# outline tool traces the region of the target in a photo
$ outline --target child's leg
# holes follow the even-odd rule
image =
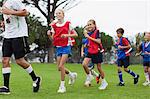
[[[149,78],[148,80],[150,83],[150,67],[148,67],[148,74]]]
[[[144,72],[146,80],[147,81],[149,81],[149,77],[148,68],[147,66],[144,66]]]
[[[97,68],[101,76],[102,80],[101,84],[99,88],[101,90],[107,89],[105,88],[109,85],[108,84],[104,77],[105,77],[104,72],[102,69],[101,64],[102,63],[98,63],[97,66]]]
[[[123,84],[124,83],[122,75],[122,67],[119,67],[118,65],[118,73],[119,81]]]
[[[126,67],[125,69],[124,67],[124,71],[128,73],[134,77],[135,79],[137,76],[137,74],[136,74],[131,70]]]
[[[84,58],[84,59],[82,64],[84,69],[86,73],[86,74],[90,74],[90,69],[89,71],[88,66],[89,62],[90,64],[91,58]]]
[[[98,63],[97,66],[97,68],[100,74],[102,79],[104,79],[104,75],[105,77],[104,72],[101,67],[101,63]]]
[[[68,58],[68,56],[69,55],[66,54],[62,55],[62,56],[59,63],[59,67],[58,67],[61,72],[61,81],[64,81],[65,79],[65,69],[64,65],[66,62]]]

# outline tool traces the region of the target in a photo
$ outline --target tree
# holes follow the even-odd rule
[[[113,45],[113,41],[114,42],[112,37],[110,35],[106,35],[106,33],[105,32],[101,32],[101,38],[103,46],[105,50],[105,51],[110,52],[111,49]]]
[[[25,2],[26,4],[31,6],[37,8],[46,19],[47,21],[47,26],[49,26],[49,24],[53,19],[54,21],[54,14],[55,10],[59,7],[63,9],[68,10],[77,5],[78,3],[79,5],[80,0],[24,0],[24,4]],[[49,43],[51,44],[46,46],[49,46],[48,61],[49,62],[53,62],[53,56],[54,50],[53,52],[53,47],[52,43]],[[52,42],[50,39],[47,39],[47,42]]]

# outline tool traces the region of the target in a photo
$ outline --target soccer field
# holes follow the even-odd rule
[[[10,82],[11,90],[11,94],[9,95],[0,95],[0,99],[150,99],[149,95],[150,91],[150,87],[145,87],[141,84],[145,81],[143,70],[143,67],[140,65],[134,65],[130,66],[131,69],[140,75],[140,79],[138,84],[136,85],[133,84],[133,78],[128,74],[124,72],[123,73],[123,78],[125,82],[125,86],[121,87],[115,85],[119,82],[118,81],[117,70],[115,65],[107,65],[103,64],[103,68],[105,72],[106,78],[109,84],[109,85],[106,90],[100,91],[102,90],[98,90],[99,85],[97,84],[96,83],[95,78],[92,82],[92,86],[87,88],[83,86],[86,77],[82,67],[80,64],[67,64],[66,66],[72,71],[74,71],[78,73],[78,77],[75,84],[72,86],[68,85],[68,77],[66,77],[66,84],[67,92],[63,94],[58,94],[57,92],[58,86],[59,88],[60,77],[55,64],[34,64],[32,65],[36,72],[36,73],[42,77],[42,82],[40,91],[37,93],[33,93],[32,90],[32,81],[30,77],[26,72],[26,71],[21,68],[15,64],[12,64],[12,72]],[[2,79],[2,75],[0,75],[0,85],[2,85],[3,84]]]

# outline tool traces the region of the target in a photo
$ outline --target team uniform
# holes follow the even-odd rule
[[[54,33],[53,42],[53,44],[56,48],[56,56],[63,56],[61,55],[66,54],[71,55],[71,49],[72,41],[71,37],[66,38],[62,38],[61,35],[63,34],[67,34],[72,32],[70,31],[74,28],[72,28],[69,21],[68,21],[66,22],[65,22],[61,25],[60,26],[56,24],[52,25],[52,33]]]
[[[143,66],[147,66],[150,67],[150,55],[146,54],[143,53],[147,52],[150,53],[150,41],[148,42],[142,42],[140,50],[141,49],[142,50],[143,64]]]
[[[128,67],[130,64],[129,58],[130,54],[129,50],[131,49],[118,49],[117,52],[117,63],[118,67],[120,67],[124,66],[124,68],[128,68]],[[126,46],[130,45],[130,44],[127,38],[123,37],[119,38],[117,44],[116,43],[117,48],[119,45],[122,46]],[[139,76],[140,75],[135,74],[133,71],[129,70],[127,71],[125,71],[134,77],[134,84],[137,84]],[[122,72],[120,71],[118,71],[118,74],[120,82],[118,85],[119,86],[124,86],[124,82],[122,76]]]
[[[103,50],[102,44],[99,44],[95,42],[88,38],[88,53],[86,57],[86,58],[90,58],[93,64],[97,64],[97,65],[102,63],[103,62],[103,58],[102,60],[103,56],[101,50]],[[101,38],[100,35],[99,30],[95,29],[93,32],[89,32],[88,35],[93,38],[96,39],[100,39]],[[103,78],[102,77],[102,81],[100,86],[99,89],[102,90],[106,89],[106,88],[108,85],[107,81]],[[87,78],[85,82],[85,84],[86,86],[90,86],[91,84],[91,80],[93,79],[90,73],[89,75],[88,73]],[[99,78],[98,76],[98,80],[99,82]],[[97,83],[99,83],[98,81]]]
[[[69,21],[65,21],[67,22],[64,22],[61,24],[56,23],[52,25],[52,29],[51,32],[54,33],[53,36],[53,45],[55,46],[56,50],[56,56],[58,57],[62,57],[62,55],[66,55],[70,56],[71,54],[71,48],[73,45],[74,43],[75,45],[75,41],[74,39],[70,37],[66,37],[66,38],[61,37],[62,34],[70,34],[68,33],[72,34],[72,31],[73,29]],[[74,83],[77,76],[77,73],[73,72],[71,72],[69,71],[68,77],[69,75],[69,80],[68,84],[72,85]],[[61,81],[61,83],[58,91],[56,92],[61,93],[67,92],[66,91],[66,89],[64,85],[64,81]]]
[[[102,57],[103,59],[102,53],[99,51],[102,49],[102,45],[100,44],[98,44],[93,41],[89,39],[88,40],[88,53],[86,57],[89,58],[91,58],[92,62],[92,63],[97,64],[98,63],[102,63],[103,62]],[[90,32],[88,33],[90,37],[91,36],[93,38],[98,39],[102,38],[100,36],[100,34],[98,30],[94,30],[96,31]]]

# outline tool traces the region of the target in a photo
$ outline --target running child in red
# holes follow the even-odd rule
[[[56,48],[57,63],[58,69],[59,70],[61,75],[61,79],[60,86],[57,92],[59,93],[63,93],[66,92],[65,81],[65,75],[66,73],[69,77],[69,84],[73,84],[74,83],[77,76],[77,73],[73,72],[71,72],[67,69],[64,67],[66,66],[64,66],[67,60],[69,55],[71,55],[71,51],[72,39],[71,37],[77,37],[78,35],[74,29],[72,27],[69,21],[64,21],[64,11],[60,9],[59,9],[55,11],[55,13],[57,20],[58,21],[54,22],[51,24],[52,30],[51,29],[52,34],[51,36],[53,40],[53,44]],[[49,33],[48,35],[50,35]]]
[[[101,46],[101,41],[99,30],[97,30],[96,25],[96,24],[95,20],[89,20],[87,23],[87,31],[85,28],[84,33],[84,35],[87,39],[88,37],[88,53],[86,57],[84,59],[83,63],[83,67],[87,75],[87,77],[84,85],[86,86],[90,86],[91,84],[91,82],[93,78],[91,74],[89,68],[88,70],[88,65],[91,60],[92,60],[92,63],[97,64],[97,68],[101,76],[102,80],[101,84],[99,88],[101,90],[107,89],[105,88],[109,85],[108,84],[105,79],[104,72],[102,69],[101,64],[103,62],[102,57],[101,49],[100,44]]]

